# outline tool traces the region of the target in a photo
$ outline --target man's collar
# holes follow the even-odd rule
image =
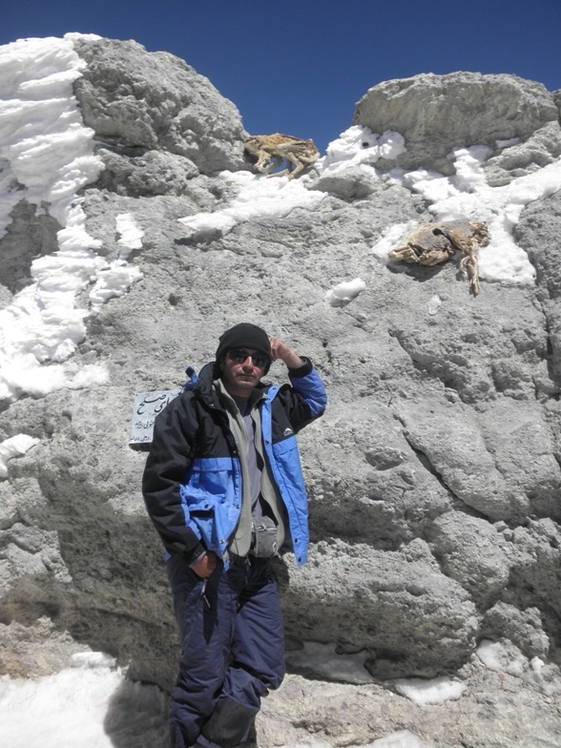
[[[232,404],[237,408],[238,407],[234,398],[227,390],[222,379],[217,379],[212,383],[220,399],[225,405]],[[265,397],[265,393],[262,387],[259,383],[251,392],[247,400],[251,408],[259,401]]]

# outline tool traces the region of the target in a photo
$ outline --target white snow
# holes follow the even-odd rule
[[[141,685],[127,680],[112,658],[101,653],[81,653],[74,656],[72,666],[53,675],[31,680],[12,679],[7,676],[0,677],[0,733],[3,745],[13,748],[28,748],[35,745],[44,748],[113,748],[117,744],[122,748],[147,748],[164,744],[162,738],[165,731],[165,706],[163,694],[154,686]]]
[[[326,155],[315,163],[315,167],[321,175],[333,175],[351,166],[372,166],[381,158],[392,160],[406,150],[404,138],[397,132],[387,131],[380,135],[373,133],[369,128],[358,125],[354,125],[340,134],[339,138],[328,145]]]
[[[83,186],[96,180],[103,165],[93,150],[93,130],[85,127],[71,87],[86,64],[74,51],[72,39],[81,35],[69,34],[63,38],[25,39],[0,47],[0,239],[11,222],[11,212],[22,199],[35,206],[38,215],[47,211],[62,227],[57,236],[59,249],[52,254],[35,258],[31,265],[31,283],[13,297],[12,303],[0,312],[0,400],[13,400],[25,393],[38,397],[63,387],[81,388],[102,384],[109,378],[105,366],[92,364],[79,369],[67,361],[85,336],[85,319],[110,297],[123,294],[140,275],[138,269],[126,263],[128,243],[117,262],[109,263],[97,253],[102,243],[88,234],[85,225],[86,219],[78,192]],[[93,284],[90,309],[76,307],[76,294]],[[138,232],[130,238],[131,219],[122,236],[124,242],[138,242]]]
[[[442,301],[438,294],[434,294],[430,299],[427,306],[429,315],[433,316],[437,314],[438,310],[442,304]]]
[[[5,440],[0,443],[0,478],[7,478],[7,462],[14,457],[21,456],[38,443],[40,440],[25,434],[19,434]]]
[[[312,209],[326,197],[325,193],[307,190],[303,179],[289,180],[287,176],[281,177],[258,175],[243,171],[239,172],[222,171],[219,176],[238,188],[237,196],[227,206],[212,213],[205,212],[178,219],[189,231],[192,236],[218,231],[225,235],[239,223],[253,220],[284,217],[297,208]]]
[[[132,250],[141,248],[144,233],[137,223],[133,215],[128,213],[116,216],[116,232],[120,237],[117,242],[120,248],[118,259],[112,262],[98,273],[98,279],[90,292],[90,299],[92,311],[97,311],[108,299],[121,296],[127,292],[133,282],[144,276],[138,267],[127,263],[127,259]]]
[[[388,255],[390,251],[398,246],[401,239],[411,233],[418,224],[416,221],[410,221],[408,222],[395,224],[384,230],[376,243],[372,248],[373,254],[385,265],[388,261]],[[395,269],[405,271],[406,267],[398,265]]]
[[[327,292],[325,297],[331,306],[341,306],[351,301],[359,295],[366,288],[366,284],[361,278],[357,278],[350,281],[342,282],[338,284]]]
[[[530,660],[529,665],[524,675],[524,680],[532,685],[537,690],[548,696],[561,695],[561,674],[559,670],[550,664],[548,665],[538,657],[535,657]]]
[[[527,658],[518,651],[512,646],[508,649],[500,642],[492,642],[488,640],[483,640],[480,644],[476,652],[477,656],[487,668],[496,671],[510,674],[514,676],[521,677],[528,662]]]
[[[514,645],[509,642],[492,642],[488,640],[482,640],[476,652],[477,656],[487,668],[498,673],[501,679],[506,674],[520,678],[531,685],[538,691],[548,696],[561,694],[561,672],[558,666],[551,663],[547,664],[537,656],[530,660]]]
[[[463,683],[442,676],[432,679],[422,679],[418,678],[404,679],[397,679],[394,683],[397,691],[408,698],[419,706],[439,704],[449,700],[456,700],[460,698],[466,687]]]

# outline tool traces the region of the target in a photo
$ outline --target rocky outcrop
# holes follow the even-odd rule
[[[87,63],[87,68],[75,84],[75,93],[86,125],[93,129],[100,144],[99,152],[105,163],[101,184],[112,191],[132,195],[182,194],[188,181],[199,173],[210,174],[225,169],[237,169],[244,165],[241,143],[246,135],[238,111],[232,103],[222,97],[210,82],[177,57],[164,52],[147,54],[142,46],[133,41],[127,42],[83,39],[75,41],[75,48]]]
[[[488,169],[493,172],[493,184],[503,183],[509,179],[505,172],[519,176],[527,170],[550,163],[561,154],[561,135],[558,111],[552,94],[541,84],[504,74],[488,75],[466,72],[457,72],[446,75],[422,74],[410,78],[385,81],[368,90],[357,104],[353,123],[366,126],[376,133],[397,130],[406,140],[408,151],[398,158],[397,165],[407,169],[428,168],[449,175],[455,172],[449,155],[454,148],[482,144],[489,146],[495,157],[488,163]],[[507,140],[520,140],[522,144],[502,155]],[[393,168],[397,163],[380,161],[378,168]]]
[[[389,701],[377,700],[384,681],[401,677],[451,675],[478,683],[489,699],[501,697],[503,681],[479,672],[473,654],[482,639],[512,643],[527,663],[537,656],[561,665],[561,582],[560,272],[561,193],[555,187],[523,209],[513,235],[535,268],[536,282],[483,281],[479,297],[471,297],[454,261],[437,267],[400,269],[380,261],[376,248],[402,226],[432,220],[430,200],[401,181],[382,177],[387,168],[455,170],[447,155],[454,147],[486,144],[491,149],[482,167],[496,187],[551,165],[559,155],[558,110],[542,85],[505,75],[424,75],[374,86],[358,104],[354,122],[381,134],[390,128],[403,135],[407,151],[393,159],[380,158],[373,167],[360,164],[286,183],[259,177],[261,184],[302,192],[291,209],[249,215],[232,209],[245,184],[222,172],[243,173],[243,129],[238,111],[183,62],[163,53],[148,54],[136,43],[82,38],[73,43],[87,65],[74,87],[86,124],[95,130],[96,150],[106,168],[82,192],[87,232],[99,242],[98,254],[111,264],[122,256],[122,234],[115,228],[121,215],[132,216],[142,235],[127,259],[143,273],[126,293],[88,310],[85,338],[69,361],[76,371],[102,366],[105,379],[4,402],[0,416],[0,448],[19,433],[34,438],[33,448],[0,452],[8,477],[0,482],[0,646],[7,673],[32,673],[36,662],[26,647],[14,650],[14,640],[49,641],[53,660],[64,640],[114,654],[132,677],[168,688],[174,676],[177,643],[160,544],[145,515],[139,488],[145,454],[127,446],[134,393],[181,386],[186,364],[200,366],[212,358],[220,332],[241,319],[256,322],[312,358],[326,381],[330,402],[326,415],[299,436],[310,498],[311,562],[298,570],[288,558],[277,566],[289,647],[297,652],[305,643],[336,644],[340,652],[366,651],[366,668],[380,685],[360,687],[356,736],[332,727],[341,743],[367,743],[368,704],[390,728]],[[0,246],[10,272],[1,276],[0,299],[8,310],[14,294],[28,285],[31,256],[53,252],[59,223],[20,202]],[[280,734],[300,738],[329,716],[312,706],[308,686],[293,675],[268,718],[264,744],[278,744]],[[357,293],[333,306],[325,296],[337,283],[361,278]],[[193,229],[178,219],[228,211],[229,222]],[[460,707],[463,734],[482,734],[472,711]],[[545,706],[535,682],[524,698],[536,713]],[[293,705],[293,692],[307,709],[304,717]],[[512,150],[494,143],[519,138]],[[283,378],[282,366],[274,365],[270,376]],[[78,292],[77,304],[88,305],[85,291]],[[437,735],[426,722],[425,737]]]

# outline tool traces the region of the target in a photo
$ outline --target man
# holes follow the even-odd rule
[[[195,744],[211,748],[235,746],[245,742],[263,696],[280,685],[284,676],[283,624],[276,586],[268,574],[269,559],[280,549],[292,548],[298,564],[306,562],[308,538],[306,493],[294,434],[324,412],[327,397],[320,377],[308,359],[302,358],[283,341],[270,337],[258,326],[242,322],[221,335],[215,360],[202,368],[199,378],[189,368],[190,382],[156,419],[152,444],[144,475],[143,488],[147,509],[167,549],[167,568],[182,645],[177,682],[171,694],[170,719],[170,748],[185,748]],[[280,386],[262,384],[261,380],[275,360],[282,360],[288,369],[291,384]]]

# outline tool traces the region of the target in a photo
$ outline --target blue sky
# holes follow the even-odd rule
[[[559,40],[561,25],[561,0],[511,0],[507,3],[493,0],[397,0],[382,2],[373,0],[81,0],[2,0],[0,45],[26,37],[62,36],[70,30],[118,39],[135,39],[150,51],[163,50],[179,56],[207,78],[240,109],[246,130],[254,135],[279,131],[305,138],[312,137],[321,151],[351,124],[356,102],[369,88],[382,81],[427,72],[441,74],[461,70],[489,73],[509,72],[544,84],[550,91],[561,87],[561,58]]]

